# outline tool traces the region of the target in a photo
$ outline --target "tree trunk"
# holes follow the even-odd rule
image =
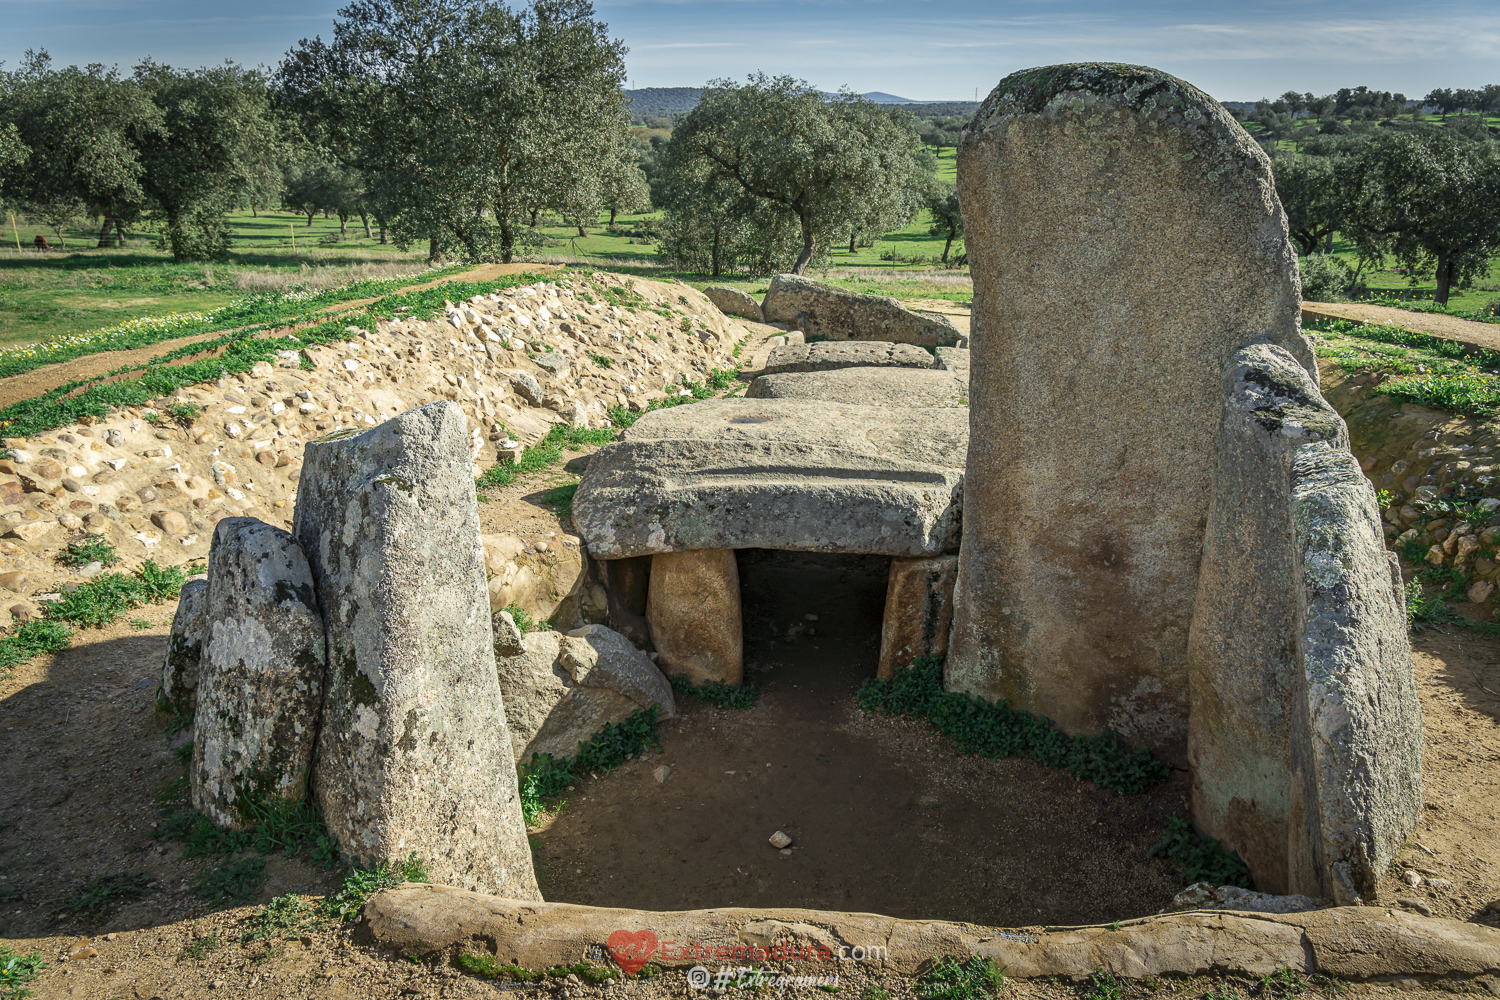
[[[252,218],[258,218],[258,211],[256,206],[253,203],[250,207],[252,208]]]
[[[856,234],[851,233],[849,240],[849,253],[852,255],[856,253]]]
[[[792,273],[798,275],[803,273],[813,254],[815,246],[815,237],[810,226],[810,220],[805,214],[800,218],[803,237],[803,248],[793,268]]]
[[[116,218],[115,222],[117,241],[118,247],[123,248],[127,245],[126,240],[125,232],[123,228],[123,223]]]
[[[539,209],[533,208],[530,212],[530,227],[535,228],[538,222]]]
[[[341,237],[347,237],[347,215],[341,213],[339,216],[340,220],[340,233]]]
[[[588,237],[581,219],[577,222],[577,233],[578,237],[583,238]]]
[[[720,255],[721,235],[720,228],[716,226],[714,229],[711,254],[711,272],[713,277],[718,277],[721,273]]]
[[[1324,246],[1324,254],[1332,253],[1333,245],[1333,233],[1329,232],[1325,237]]]
[[[99,235],[97,244],[97,248],[104,248],[109,246],[109,234],[114,221],[110,216],[105,214]]]
[[[609,210],[610,213],[608,226],[612,227],[615,225],[617,214],[617,208],[612,206]]]
[[[948,261],[952,243],[955,237],[951,229],[947,239],[941,259],[945,265]]]
[[[1453,274],[1455,269],[1451,255],[1444,253],[1439,253],[1437,257],[1435,302],[1440,305],[1447,305]]]
[[[360,217],[362,221],[364,230],[365,238],[369,240],[372,236],[368,213],[364,212],[360,212]]]
[[[501,237],[501,246],[502,262],[507,264],[512,263],[514,254],[514,233],[508,214],[497,209],[496,213],[500,223]],[[533,220],[535,217],[535,211],[533,211]]]
[[[315,209],[307,211],[307,215],[308,219],[306,226],[310,228],[313,222],[314,217],[316,213]]]
[[[388,241],[387,234],[387,226],[385,218],[381,217],[377,219],[379,227],[379,244],[386,245]]]
[[[432,236],[429,240],[429,263],[436,263],[441,259],[442,251],[440,238],[436,236]]]

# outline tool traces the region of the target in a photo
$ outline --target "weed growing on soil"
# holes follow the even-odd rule
[[[279,851],[294,856],[307,849],[314,862],[330,868],[337,861],[337,855],[318,809],[308,796],[295,803],[279,799],[257,802],[246,800],[239,804],[240,815],[251,825],[247,829],[231,830],[220,828],[203,814],[187,810],[171,812],[165,815],[156,833],[157,838],[178,841],[183,844],[182,856],[186,858],[210,854],[233,855],[250,849],[265,855]],[[186,790],[186,781],[169,785],[157,799],[165,804],[179,803]]]
[[[553,509],[559,514],[565,516],[572,516],[572,506],[579,484],[573,483],[552,489],[543,497],[542,502]]]
[[[14,634],[0,640],[0,671],[22,664],[37,655],[67,648],[70,644],[71,631],[61,622],[44,620],[31,622],[21,625]],[[10,677],[8,672],[0,675],[0,679]]]
[[[22,1000],[33,995],[26,985],[37,979],[46,965],[39,952],[27,954],[19,954],[0,944],[0,1000]]]
[[[274,898],[253,912],[249,918],[249,928],[241,937],[242,942],[261,940],[270,941],[279,938],[300,937],[303,931],[316,928],[320,921],[315,905],[294,892]]]
[[[589,740],[579,744],[579,754],[570,759],[559,759],[544,753],[534,754],[529,764],[521,764],[518,769],[519,790],[525,822],[530,825],[544,812],[562,801],[582,775],[611,771],[626,759],[660,746],[656,738],[658,707],[653,705],[645,711],[637,710],[619,724],[607,724]]]
[[[371,896],[382,890],[394,887],[404,882],[426,882],[431,879],[426,860],[413,853],[408,858],[394,862],[382,862],[367,868],[356,864],[337,891],[323,901],[323,913],[339,921],[354,919]]]
[[[674,692],[721,708],[743,710],[751,708],[758,696],[758,690],[752,682],[733,686],[720,681],[706,681],[695,685],[686,675],[674,675],[668,677]]]
[[[712,397],[715,393],[734,385],[739,375],[739,370],[715,369],[708,376],[705,382],[690,382],[684,377],[683,387],[688,390],[689,395],[675,395],[651,401],[644,412],[648,412],[683,405]],[[608,410],[607,415],[613,424],[622,429],[631,427],[644,413],[636,413],[623,406],[617,406]]]
[[[1231,885],[1250,888],[1248,868],[1238,855],[1216,839],[1197,834],[1186,820],[1179,817],[1170,817],[1162,839],[1147,854],[1169,858],[1178,865],[1186,883],[1208,882],[1214,885]]]
[[[266,880],[264,857],[251,857],[235,862],[225,861],[216,868],[194,878],[190,883],[195,892],[206,902],[236,905],[253,900],[259,893]]]
[[[139,899],[149,894],[147,886],[151,880],[151,876],[141,873],[133,874],[118,873],[110,875],[96,877],[88,886],[73,893],[63,904],[63,911],[70,915],[98,915],[114,901]]]
[[[1076,776],[1120,795],[1141,793],[1168,777],[1170,765],[1152,758],[1150,746],[1131,747],[1113,730],[1094,735],[1067,736],[1046,717],[1010,708],[1004,700],[991,703],[968,694],[943,690],[943,658],[920,657],[890,680],[868,679],[855,695],[860,706],[867,711],[924,718],[940,732],[952,739],[962,751],[992,758],[1025,756],[1048,766],[1064,769]]]
[[[502,979],[525,983],[536,983],[547,977],[564,978],[573,974],[586,983],[599,984],[619,978],[619,970],[612,968],[601,968],[582,962],[569,966],[557,966],[541,971],[527,969],[514,964],[501,965],[494,957],[487,954],[463,954],[458,957],[457,964],[466,971],[491,979]]]
[[[1122,985],[1118,979],[1111,974],[1103,971],[1101,966],[1090,975],[1088,991],[1084,995],[1084,1000],[1120,1000],[1122,992]]]
[[[564,444],[574,447],[606,444],[617,438],[617,432],[611,429],[598,429],[578,428],[555,423],[547,436],[535,445],[524,450],[521,460],[513,464],[495,464],[476,480],[476,488],[480,490],[510,485],[527,475],[548,469],[560,461]]]
[[[1282,967],[1262,977],[1260,983],[1260,991],[1262,996],[1272,997],[1281,1000],[1298,997],[1312,985],[1306,977],[1288,967]]]
[[[983,996],[996,997],[1004,986],[1006,966],[997,966],[993,959],[974,957],[961,960],[953,956],[945,956],[935,960],[929,970],[918,979],[917,986],[918,995],[929,1000],[977,1000]]]
[[[182,949],[179,958],[191,958],[197,960],[202,960],[210,953],[223,945],[215,930],[204,937],[194,939]]]
[[[520,606],[512,604],[501,610],[510,615],[519,630],[524,634],[545,629],[547,624],[545,620],[538,621],[532,617],[530,613]]]
[[[120,560],[115,547],[100,537],[91,537],[69,543],[57,556],[57,561],[69,566],[83,566],[96,561],[107,567],[117,564]]]

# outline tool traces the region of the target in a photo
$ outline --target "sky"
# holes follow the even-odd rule
[[[1472,87],[1500,81],[1500,5],[1493,0],[1444,0],[1418,5],[1380,0],[1265,0],[1234,3],[1217,0],[795,0],[595,0],[598,15],[627,46],[628,87],[700,86],[709,79],[761,72],[792,75],[827,90],[882,91],[918,101],[973,100],[1015,70],[1061,62],[1104,60],[1147,64],[1184,78],[1221,100],[1254,100],[1292,90],[1321,94],[1361,84],[1418,98],[1435,87]],[[231,60],[273,67],[299,38],[329,34],[340,0],[260,0],[230,4],[219,0],[0,0],[0,60],[13,69],[25,48],[47,49],[57,64],[100,62],[128,68],[146,54],[171,65],[196,66]]]

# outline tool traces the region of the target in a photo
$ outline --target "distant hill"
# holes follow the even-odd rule
[[[623,91],[629,101],[633,124],[644,124],[653,119],[674,120],[690,111],[701,98],[702,88],[695,87],[651,88],[629,89]],[[876,103],[897,105],[919,117],[956,116],[971,116],[979,106],[977,102],[917,102],[882,92],[870,92],[861,96]]]

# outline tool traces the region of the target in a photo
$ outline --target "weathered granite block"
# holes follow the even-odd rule
[[[753,380],[745,394],[745,398],[811,400],[853,405],[905,408],[959,407],[966,406],[967,382],[949,372],[901,368],[847,368],[829,371],[807,372],[787,372],[760,376]]]
[[[956,554],[926,559],[892,559],[882,624],[882,636],[877,678],[892,679],[897,669],[909,667],[917,657],[940,657],[946,655],[952,619],[952,601],[958,562]]]
[[[930,369],[934,367],[934,357],[923,349],[908,344],[856,341],[837,342],[791,343],[771,348],[763,373],[767,375],[789,372],[829,371],[852,368],[901,368]]]
[[[653,556],[647,615],[661,670],[668,675],[685,674],[694,684],[712,680],[735,685],[743,680],[743,642],[738,569],[734,551],[725,549],[663,553]]]
[[[192,716],[196,703],[196,691],[198,686],[206,610],[207,590],[206,579],[189,580],[182,588],[168,638],[167,651],[164,658],[158,701],[171,706],[171,710],[182,716]]]
[[[857,293],[793,274],[781,274],[773,277],[761,306],[765,321],[789,323],[809,336],[820,336],[835,340],[862,340],[894,342],[927,346],[953,345],[962,335],[944,316],[911,312],[891,297]]]

